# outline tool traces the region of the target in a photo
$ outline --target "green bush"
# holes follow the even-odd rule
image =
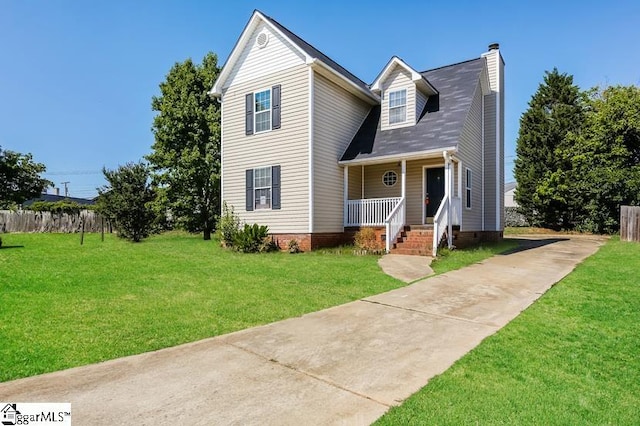
[[[267,226],[255,224],[251,225],[245,224],[243,229],[238,231],[235,236],[233,245],[238,251],[246,253],[257,253],[265,250],[265,244],[267,243],[268,233],[268,228]]]
[[[56,214],[79,214],[83,210],[94,210],[96,206],[82,204],[66,199],[57,202],[45,201],[36,201],[26,208],[33,211],[42,212],[50,212]]]
[[[231,247],[234,245],[236,236],[240,229],[240,221],[239,216],[235,214],[233,206],[228,206],[225,200],[223,204],[222,214],[219,219],[217,228],[220,241],[223,247]]]

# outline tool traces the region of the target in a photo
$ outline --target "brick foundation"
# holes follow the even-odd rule
[[[503,240],[503,231],[466,231],[462,232],[454,229],[453,234],[453,243],[456,248],[466,248],[474,246],[484,242],[495,242]]]
[[[310,234],[306,233],[296,234],[270,234],[270,235],[282,250],[288,250],[289,241],[293,240],[297,241],[301,251],[312,251],[310,250],[326,247],[333,247],[341,245],[352,244],[355,232],[350,230],[345,230],[345,232],[337,233],[314,233]]]

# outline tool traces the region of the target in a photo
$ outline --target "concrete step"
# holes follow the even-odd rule
[[[431,242],[408,241],[404,242],[396,243],[396,247],[399,248],[420,249],[423,249],[430,248],[432,244],[432,242]]]
[[[392,255],[393,254],[411,255],[420,256],[430,256],[431,254],[431,250],[429,249],[421,249],[399,248],[395,248],[391,250]]]

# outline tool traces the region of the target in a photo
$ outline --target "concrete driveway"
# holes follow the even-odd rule
[[[323,424],[365,425],[374,421],[393,405],[397,405],[451,365],[485,338],[500,329],[573,269],[581,261],[595,252],[605,239],[596,237],[547,238],[538,236],[523,239],[521,250],[498,256],[460,270],[427,279],[406,287],[322,311],[264,326],[163,350],[0,384],[0,402],[71,402],[73,423],[77,425],[109,425],[126,423],[155,425],[172,424],[276,424],[280,425]]]

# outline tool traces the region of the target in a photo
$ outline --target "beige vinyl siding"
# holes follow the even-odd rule
[[[407,224],[412,225],[423,224],[424,182],[424,176],[423,167],[444,167],[442,156],[436,158],[420,160],[407,161],[406,170],[406,192]],[[365,198],[394,197],[401,197],[401,166],[396,162],[391,162],[382,164],[365,166]],[[382,182],[382,176],[388,170],[395,170],[398,174],[398,181],[396,185],[390,188],[384,186]]]
[[[304,233],[308,232],[308,100],[308,68],[305,64],[290,69],[277,72],[256,80],[229,87],[223,94],[223,114],[222,119],[224,123],[222,136],[223,150],[223,200],[234,207],[243,222],[268,225],[272,233]],[[245,132],[245,95],[271,86],[281,84],[281,129],[247,136]],[[281,165],[281,210],[273,210],[245,211],[245,170],[272,165]]]
[[[314,179],[313,183],[314,193],[313,232],[342,232],[343,228],[344,173],[342,167],[337,163],[369,112],[370,106],[358,98],[321,76],[315,73],[314,80],[314,122],[313,143]],[[355,171],[353,166],[350,171]]]
[[[425,95],[421,92],[417,90],[416,91],[416,99],[415,118],[415,122],[417,123],[424,108],[428,99],[426,95]]]
[[[365,198],[376,198],[399,197],[401,196],[401,166],[397,162],[372,165],[365,167]],[[397,173],[398,177],[397,183],[393,186],[389,187],[383,184],[383,174],[388,171],[393,171]]]
[[[416,124],[416,89],[415,85],[411,79],[410,73],[401,66],[396,66],[382,84],[381,122],[381,129],[383,130],[408,126]],[[389,92],[403,89],[406,89],[406,121],[402,123],[397,123],[389,126]]]
[[[478,81],[471,106],[468,112],[460,137],[460,147],[458,156],[462,162],[462,178],[460,195],[462,195],[462,219],[461,230],[466,231],[477,231],[482,230],[482,111],[482,89],[479,81]],[[466,209],[466,170],[468,167],[471,171],[472,175],[471,202],[471,209]],[[457,171],[455,181],[457,182]]]
[[[348,199],[353,200],[359,199],[363,198],[362,193],[362,173],[363,167],[359,165],[354,166],[349,166],[349,170],[348,172],[349,176],[348,191]]]
[[[225,83],[224,89],[234,85],[242,84],[298,65],[305,64],[305,57],[299,52],[288,41],[272,30],[263,22],[255,29],[240,56],[231,71]],[[268,44],[263,48],[259,48],[256,42],[257,36],[263,32],[267,33],[269,36]]]
[[[485,96],[485,101],[484,105],[485,113],[484,121],[485,129],[484,171],[485,189],[484,193],[485,209],[485,230],[491,231],[496,229],[496,142],[496,90],[498,86],[495,56],[497,52],[493,51],[486,54],[488,72],[491,89],[491,93]]]

